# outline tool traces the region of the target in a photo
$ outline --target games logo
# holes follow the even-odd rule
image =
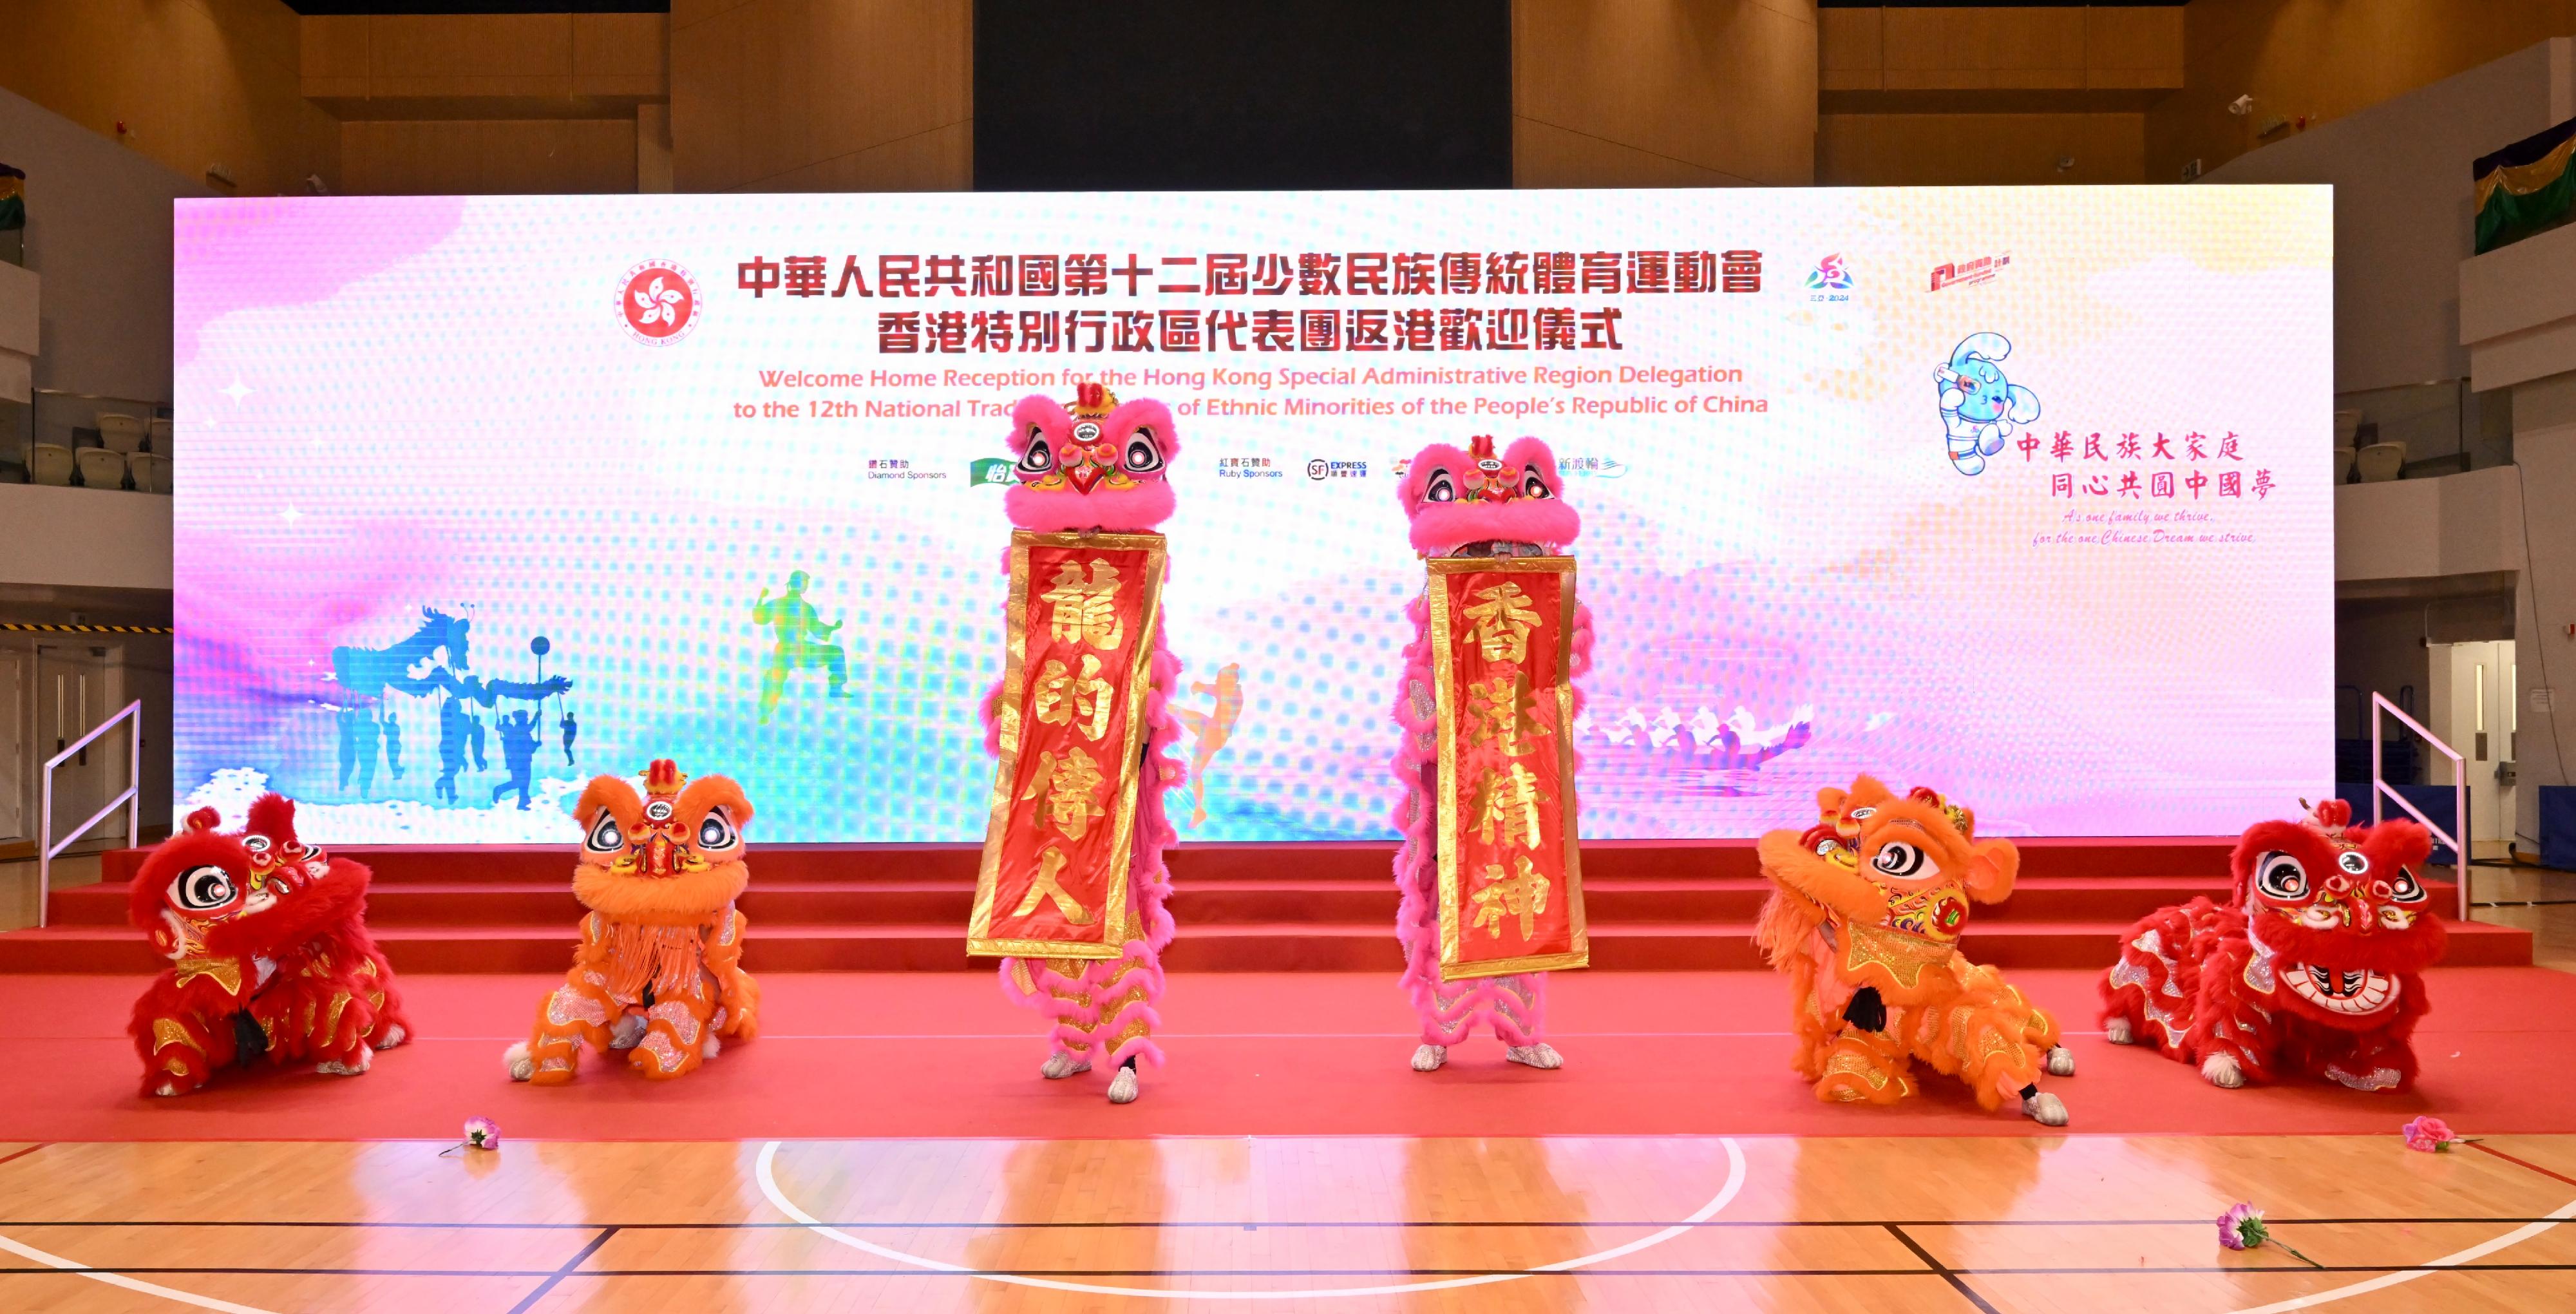
[[[699,292],[691,276],[676,263],[655,260],[637,264],[628,270],[618,300],[628,331],[637,341],[652,345],[668,344],[684,337],[695,324]]]
[[[1854,285],[1854,280],[1842,256],[1838,253],[1825,256],[1808,276],[1806,285],[1811,291],[1849,291]]]
[[[2000,271],[2010,263],[2011,257],[2007,254],[1936,266],[1930,273],[1930,291],[1937,292],[1949,287],[1973,285],[1992,281]]]

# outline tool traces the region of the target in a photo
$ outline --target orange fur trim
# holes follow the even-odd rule
[[[668,877],[621,875],[604,866],[576,865],[572,890],[584,905],[617,921],[684,926],[709,921],[744,891],[748,882],[748,864],[734,861]]]

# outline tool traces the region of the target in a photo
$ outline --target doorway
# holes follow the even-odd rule
[[[30,767],[41,774],[45,760],[64,750],[125,704],[121,648],[105,646],[43,645],[35,651],[35,717],[37,726]],[[53,771],[55,842],[127,787],[131,734],[120,731],[99,738]],[[125,810],[119,810],[90,833],[76,852],[127,841]],[[30,816],[26,824],[30,832],[41,827],[41,819]],[[41,777],[32,783],[41,791]]]
[[[2505,860],[2515,819],[2514,758],[2519,702],[2515,642],[2509,639],[2428,645],[2432,688],[2430,725],[2438,736],[2465,756],[2469,798],[2469,834],[2473,860]],[[2443,783],[2445,778],[2438,762],[2427,771],[2428,782]]]

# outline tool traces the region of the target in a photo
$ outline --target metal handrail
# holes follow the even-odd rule
[[[2471,899],[2470,889],[2471,851],[2462,836],[2470,829],[2467,796],[2465,756],[2452,748],[2382,694],[2373,691],[2371,720],[2373,804],[2372,821],[2376,826],[2383,818],[2382,798],[2392,799],[2435,837],[2448,843],[2455,853],[2459,921],[2470,921]],[[2454,828],[2463,834],[2449,834],[2385,781],[2382,741],[2383,724],[2378,713],[2385,710],[2453,762],[2455,799]]]
[[[131,702],[46,762],[42,774],[39,850],[39,887],[38,928],[46,927],[50,901],[50,867],[53,859],[113,813],[121,805],[127,809],[126,843],[139,844],[141,736],[141,701]],[[54,770],[114,727],[121,720],[129,722],[129,787],[57,844],[53,839]]]

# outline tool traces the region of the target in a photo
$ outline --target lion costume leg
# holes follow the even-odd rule
[[[332,973],[281,973],[271,986],[253,999],[247,1010],[269,1035],[271,1059],[279,1062],[310,1061],[324,1074],[357,1075],[370,1069],[373,1052],[364,1039],[373,1025],[373,1012],[361,995],[364,987],[357,981]]]
[[[145,1093],[164,1097],[187,1094],[207,1085],[215,1072],[234,1062],[236,1056],[234,1027],[230,1017],[211,1017],[185,1005],[165,975],[138,1000],[128,1029],[143,1065],[142,1085]]]
[[[1041,1075],[1051,1080],[1068,1077],[1091,1069],[1094,1044],[1092,1032],[1100,1017],[1091,989],[1084,979],[1089,967],[1078,960],[1003,958],[999,974],[1004,995],[1014,1003],[1041,1013],[1051,1021],[1048,1036],[1050,1055],[1041,1068]]]
[[[627,1055],[628,1064],[647,1079],[666,1080],[682,1076],[698,1068],[719,1044],[711,1026],[719,1005],[712,988],[713,979],[702,971],[685,988],[657,997],[644,1011],[646,1026],[643,1035]]]
[[[1908,1074],[1909,1062],[1905,1046],[1887,1034],[1847,1026],[1839,1030],[1825,1050],[1814,1090],[1820,1101],[1892,1104],[1913,1093],[1915,1087]]]
[[[573,1080],[583,1043],[605,1049],[610,1039],[610,1024],[623,1010],[607,991],[605,975],[587,964],[577,964],[567,975],[567,979],[541,1002],[531,1037],[504,1055],[512,1078],[538,1085],[561,1085]]]
[[[1120,960],[1092,963],[1084,978],[1099,1006],[1093,1032],[1095,1048],[1106,1051],[1106,1061],[1116,1070],[1109,1098],[1116,1103],[1132,1103],[1138,1092],[1138,1082],[1133,1070],[1139,1064],[1162,1065],[1164,1055],[1151,1036],[1160,1021],[1156,1007],[1165,986],[1158,955],[1144,940],[1129,941]]]
[[[1544,1039],[1547,973],[1528,973],[1490,979],[1490,1006],[1495,1033],[1506,1045],[1507,1060],[1542,1070],[1553,1070],[1563,1066],[1563,1057]]]

